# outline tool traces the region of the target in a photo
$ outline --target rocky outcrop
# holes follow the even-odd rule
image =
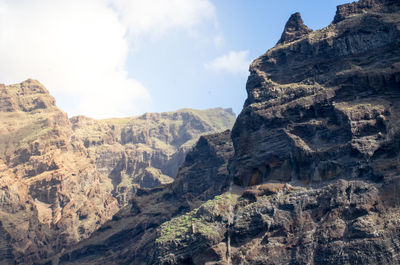
[[[230,180],[228,177],[227,163],[232,156],[234,151],[230,137],[230,131],[225,131],[225,132],[217,134],[201,136],[194,149],[189,152],[183,164],[180,169],[178,177],[172,185],[175,195],[179,197],[184,197],[190,194],[204,201],[210,199],[219,194],[230,184]]]
[[[361,0],[363,1],[358,1],[348,4],[341,5],[337,7],[337,11],[333,23],[337,23],[343,20],[352,16],[363,14],[367,9],[369,13],[373,12],[386,13],[393,13],[398,12],[399,6],[399,2],[396,0]]]
[[[301,38],[311,32],[312,30],[305,25],[304,24],[302,19],[300,13],[294,13],[289,19],[285,26],[284,31],[282,34],[281,39],[277,43],[282,44],[294,41]]]
[[[8,86],[0,85],[0,186],[0,260],[0,264],[29,264],[60,252],[66,247],[86,238],[114,215],[134,194],[139,187],[155,187],[172,181],[185,155],[202,133],[221,131],[232,127],[234,115],[230,110],[216,109],[200,111],[187,109],[168,113],[146,114],[135,118],[96,120],[84,117],[75,117],[69,120],[66,114],[57,108],[54,99],[40,83],[34,80],[28,80],[22,83]]]
[[[248,93],[244,108],[237,120],[233,130],[232,137],[235,148],[235,157],[230,166],[236,183],[244,186],[259,184],[269,180],[288,181],[300,180],[305,183],[319,182],[339,178],[350,178],[366,177],[375,182],[391,172],[397,174],[397,169],[392,170],[390,164],[395,162],[398,151],[397,142],[399,131],[397,123],[399,111],[398,107],[400,75],[400,55],[399,8],[398,1],[361,1],[337,8],[340,16],[347,14],[339,10],[350,9],[354,6],[362,8],[362,12],[354,11],[341,21],[336,22],[321,30],[311,32],[296,40],[286,43],[280,43],[252,63],[246,89]],[[394,157],[390,158],[386,154],[389,145]],[[393,10],[390,14],[380,10]]]
[[[399,210],[398,204],[384,203],[388,198],[382,195],[376,185],[362,181],[348,181],[340,180],[318,189],[313,188],[269,183],[258,186],[240,192],[241,196],[234,192],[226,193],[211,200],[185,215],[172,219],[161,226],[157,243],[156,258],[147,264],[302,264],[399,264],[397,253],[400,245],[398,227]],[[171,233],[178,234],[172,237]]]
[[[174,217],[190,211],[210,199],[224,191],[228,190],[229,184],[229,175],[227,169],[228,160],[233,156],[233,148],[230,138],[230,130],[225,132],[201,137],[195,147],[188,154],[184,163],[178,173],[175,183],[165,185],[152,189],[139,189],[130,204],[122,209],[110,221],[105,224],[88,239],[68,250],[52,258],[53,264],[152,264],[155,253],[155,245],[161,243],[157,240],[157,232],[160,225]],[[173,237],[178,236],[177,231],[171,231],[169,236]],[[42,263],[50,264],[50,260]]]
[[[0,87],[1,100],[0,115],[2,121],[0,129],[0,216],[2,235],[0,245],[5,247],[0,252],[2,260],[19,263],[28,264],[35,260],[60,251],[62,247],[78,241],[86,237],[114,214],[118,209],[117,200],[111,196],[112,186],[110,181],[97,172],[95,165],[87,156],[84,146],[72,139],[73,132],[66,114],[60,111],[55,105],[55,101],[38,81],[28,80],[20,84]]]
[[[89,156],[94,160],[98,171],[112,180],[114,187],[113,193],[121,205],[126,204],[132,197],[138,187],[147,188],[153,188],[163,184],[172,182],[175,178],[179,167],[184,161],[186,154],[202,134],[217,132],[232,128],[235,117],[230,109],[217,108],[206,110],[183,109],[175,112],[159,113],[147,113],[138,117],[116,119],[96,120],[80,116],[71,118],[75,138],[87,148]]]

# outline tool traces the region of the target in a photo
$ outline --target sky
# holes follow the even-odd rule
[[[163,112],[186,108],[206,109],[216,107],[231,108],[239,115],[247,95],[245,87],[250,63],[276,44],[290,15],[295,12],[300,12],[306,25],[315,30],[327,26],[333,19],[337,5],[350,2],[343,0],[132,0],[0,0],[0,83],[10,84],[18,83],[30,78],[40,81],[56,99],[58,106],[70,116],[83,115],[95,118],[104,118],[134,116],[147,112]]]

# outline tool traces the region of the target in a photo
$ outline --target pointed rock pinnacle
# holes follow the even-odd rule
[[[312,32],[312,30],[304,24],[300,14],[299,12],[292,14],[285,26],[284,31],[279,41],[278,42],[279,44],[286,43],[296,40],[302,37],[310,32]]]

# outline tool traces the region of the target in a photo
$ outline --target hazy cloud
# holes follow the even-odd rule
[[[113,6],[119,13],[124,24],[128,26],[128,31],[131,37],[138,38],[149,37],[154,38],[158,38],[163,36],[170,30],[178,28],[187,30],[191,30],[205,20],[215,20],[215,8],[209,0],[136,0],[111,0]]]
[[[140,1],[136,0],[0,0],[0,78],[0,82],[8,84],[20,82],[28,78],[36,79],[43,83],[57,99],[63,109],[71,115],[82,114],[95,117],[123,116],[137,114],[150,110],[151,98],[145,87],[127,73],[126,62],[131,41],[142,36],[156,37],[165,34],[170,30],[177,28],[189,29],[214,16],[214,6],[207,0],[174,0],[170,1],[156,0]]]
[[[243,51],[230,51],[226,54],[216,58],[209,62],[204,65],[206,69],[211,70],[217,72],[222,72],[234,74],[247,74],[250,62],[250,60],[248,57],[249,53],[248,49]]]

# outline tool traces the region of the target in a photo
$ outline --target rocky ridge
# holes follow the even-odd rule
[[[250,67],[250,74],[247,84],[248,99],[234,126],[232,137],[236,152],[231,168],[235,175],[235,182],[244,185],[254,185],[270,180],[300,180],[304,182],[319,182],[339,177],[354,178],[365,176],[374,179],[379,179],[388,174],[380,161],[386,147],[396,146],[398,127],[399,69],[399,1],[361,1],[356,3],[338,7],[338,16],[349,15],[341,21],[335,21],[324,29],[308,33],[301,38],[288,43],[279,43],[265,54],[254,61]],[[362,12],[343,12],[353,6],[364,8]],[[393,10],[386,14],[380,10]]]
[[[175,178],[179,167],[183,162],[186,154],[202,134],[222,131],[232,127],[235,117],[230,109],[214,108],[216,109],[202,110],[184,109],[173,112],[159,113],[147,113],[138,117],[101,120],[96,120],[81,116],[71,118],[72,127],[76,138],[87,148],[88,154],[95,162],[97,170],[111,179],[114,187],[113,194],[118,200],[121,205],[126,204],[132,197],[138,187],[147,188],[154,188],[161,184],[171,183]]]
[[[140,186],[153,187],[165,182],[171,182],[185,155],[201,134],[224,130],[231,127],[235,115],[229,110],[217,109],[201,111],[187,109],[169,113],[149,114],[134,118],[99,120],[82,117],[68,119],[67,115],[56,107],[54,99],[39,82],[30,79],[19,84],[6,86],[0,84],[0,117],[2,121],[0,125],[0,228],[2,232],[0,236],[0,264],[29,264],[60,252],[64,248],[87,237],[115,214],[133,195]]]
[[[49,260],[44,260],[42,264],[147,264],[152,264],[157,242],[158,230],[161,224],[176,216],[180,216],[198,207],[208,200],[213,198],[229,188],[229,174],[227,170],[228,161],[233,155],[233,147],[230,138],[230,131],[200,137],[198,143],[188,154],[178,173],[175,182],[151,189],[139,189],[130,204],[121,209],[112,219],[106,223],[88,239],[81,242],[75,246]],[[190,226],[187,219],[182,222],[182,232]],[[169,236],[176,236],[175,231],[170,231]],[[207,234],[209,230],[205,227],[203,233]]]
[[[1,229],[4,233],[0,242],[3,254],[0,258],[2,264],[19,263],[26,264],[60,250],[64,246],[71,244],[86,237],[119,210],[116,199],[111,196],[112,185],[108,179],[98,173],[93,162],[87,156],[84,146],[72,138],[73,132],[67,116],[55,106],[55,101],[41,84],[33,80],[28,80],[23,83],[9,86],[0,85],[0,95],[1,99],[0,114],[2,122],[0,132],[0,172],[1,178],[0,199],[1,203],[0,212]]]

